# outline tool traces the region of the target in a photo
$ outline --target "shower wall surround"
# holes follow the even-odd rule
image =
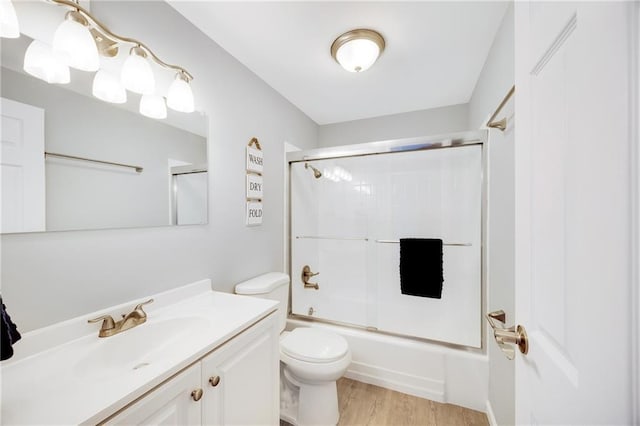
[[[294,314],[378,329],[382,331],[473,347],[481,347],[481,291],[482,149],[481,144],[440,149],[307,161],[323,173],[319,179],[301,162],[291,164],[292,310]],[[401,294],[399,270],[399,238],[439,238],[443,240],[443,266],[444,280],[441,300]],[[318,274],[309,281],[319,284],[318,290],[304,287],[299,273],[305,265]]]

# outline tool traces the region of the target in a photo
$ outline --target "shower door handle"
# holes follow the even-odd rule
[[[304,285],[304,288],[312,288],[318,291],[319,287],[318,283],[311,283],[308,281],[310,278],[319,274],[319,272],[315,273],[312,272],[310,267],[307,265],[305,265],[302,270],[301,275],[301,279]]]

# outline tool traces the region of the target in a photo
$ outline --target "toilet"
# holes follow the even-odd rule
[[[351,352],[345,339],[339,335],[322,329],[302,327],[289,331],[284,331],[288,309],[289,291],[289,276],[283,273],[272,272],[251,279],[236,285],[235,290],[236,294],[272,299],[279,302],[277,314],[281,332],[280,337],[280,414],[281,419],[294,425],[336,425],[339,419],[336,380],[343,376],[351,362]]]

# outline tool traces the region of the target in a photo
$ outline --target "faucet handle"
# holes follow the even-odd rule
[[[153,300],[155,299],[149,299],[149,300],[138,304],[134,309],[134,311],[138,311],[146,315],[146,314],[142,308],[142,306],[149,304],[155,301]]]
[[[90,319],[89,318],[88,323],[94,323],[102,320],[101,330],[106,330],[115,328],[115,322],[111,315],[105,315],[96,318]]]

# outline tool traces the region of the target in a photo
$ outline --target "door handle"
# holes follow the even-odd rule
[[[495,340],[502,351],[509,360],[513,360],[515,357],[515,348],[511,345],[516,345],[522,354],[527,354],[529,345],[528,338],[525,328],[520,325],[508,327],[509,328],[503,326],[506,321],[506,315],[503,310],[499,310],[488,313],[486,317],[493,330]]]

